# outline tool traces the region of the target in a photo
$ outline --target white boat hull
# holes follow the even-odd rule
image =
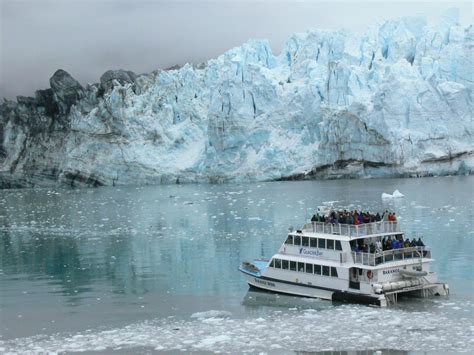
[[[373,296],[341,291],[324,289],[316,286],[302,285],[304,284],[299,285],[295,283],[265,278],[243,272],[249,285],[256,288],[273,292],[291,295],[302,297],[317,298],[333,301],[348,301],[352,302],[377,305],[383,307],[387,305],[384,295],[373,295]]]

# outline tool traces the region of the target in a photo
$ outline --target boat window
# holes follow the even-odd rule
[[[323,266],[323,275],[326,276],[330,276],[330,270],[329,266]]]
[[[323,248],[327,247],[325,246],[326,244],[326,240],[321,238],[318,238],[318,248]]]
[[[281,259],[275,259],[275,268],[281,268]]]
[[[329,249],[334,249],[334,240],[329,239],[327,240],[327,244],[326,248]]]
[[[306,272],[309,273],[313,273],[313,264],[306,264]]]
[[[296,262],[294,261],[290,261],[290,270],[295,271],[296,271]]]
[[[303,236],[302,239],[302,246],[304,246],[308,247],[309,245],[309,237],[307,237]]]
[[[304,263],[300,262],[296,263],[298,264],[298,271],[300,272],[304,272]]]
[[[274,259],[272,259],[269,265],[270,267],[274,267]]]
[[[284,269],[288,270],[289,266],[288,268],[289,265],[288,260],[282,260],[282,269]]]
[[[292,235],[288,235],[287,240],[286,239],[285,244],[291,244],[289,245],[293,244],[293,237]]]
[[[315,238],[310,238],[310,247],[317,248],[317,239]]]
[[[319,265],[314,265],[314,272],[315,274],[319,274],[320,276],[321,272],[321,266]]]
[[[301,245],[301,237],[296,235],[294,237],[294,245]]]
[[[338,240],[336,240],[336,242],[335,249],[341,251],[342,251],[342,246],[340,241]]]
[[[331,267],[331,276],[334,277],[338,277],[337,270],[335,267]]]

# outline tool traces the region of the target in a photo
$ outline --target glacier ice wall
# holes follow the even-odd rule
[[[35,97],[18,97],[17,102],[5,101],[0,107],[0,187],[45,185],[59,183],[96,186],[100,185],[324,178],[391,176],[418,176],[472,173],[474,167],[473,112],[473,64],[474,29],[459,27],[456,10],[446,13],[439,25],[430,28],[423,18],[405,18],[385,22],[360,35],[347,32],[313,31],[291,35],[278,56],[273,54],[267,41],[252,40],[204,64],[138,75],[130,71],[108,70],[97,83],[84,87],[64,71],[58,70],[50,80],[51,88],[37,91]]]

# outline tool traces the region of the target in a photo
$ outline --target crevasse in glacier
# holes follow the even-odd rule
[[[105,72],[99,83],[84,87],[67,73],[59,69],[51,79],[51,88],[37,91],[34,98],[18,97],[17,102],[7,101],[0,108],[1,168],[0,182],[3,187],[53,184],[58,182],[75,185],[99,185],[160,183],[386,176],[416,176],[471,173],[474,165],[473,115],[472,109],[474,26],[460,28],[456,11],[448,11],[437,27],[430,27],[423,18],[405,18],[387,21],[360,35],[347,32],[313,31],[295,34],[289,38],[278,56],[273,55],[268,41],[251,40],[202,65],[186,65],[181,68],[139,75],[121,70]]]

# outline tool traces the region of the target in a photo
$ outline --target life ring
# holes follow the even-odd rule
[[[369,279],[369,280],[373,278],[373,272],[370,270],[367,271],[367,276]]]

